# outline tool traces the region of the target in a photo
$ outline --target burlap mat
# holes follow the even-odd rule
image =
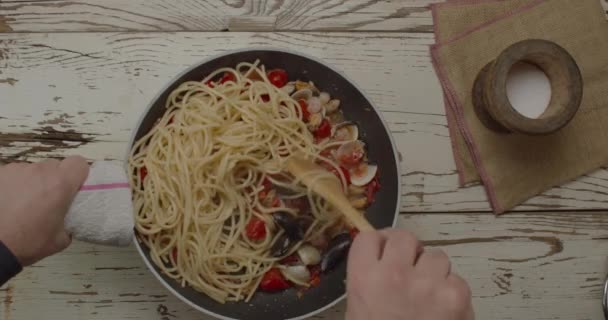
[[[604,98],[608,93],[608,24],[597,0],[541,0],[479,1],[461,0],[433,6],[437,43],[431,50],[437,73],[444,89],[448,120],[453,140],[454,154],[463,184],[482,180],[495,213],[501,213],[550,188],[568,181],[608,163],[608,128],[605,124],[608,119],[608,100]],[[545,39],[558,43],[571,53],[581,68],[585,85],[585,91],[580,111],[569,125],[555,134],[541,137],[529,137],[516,134],[508,135],[497,134],[485,128],[472,111],[470,92],[477,73],[486,63],[494,59],[504,49],[515,42],[531,38]]]
[[[530,0],[453,0],[448,2],[433,4],[432,8],[436,41],[439,44],[484,24],[492,22],[500,17],[510,13],[520,7],[529,3]],[[453,109],[449,107],[447,97],[444,97],[446,108],[446,112],[454,156],[459,175],[459,181],[461,186],[468,184],[480,182],[480,177],[474,164],[463,137],[457,127],[456,121],[454,117]]]

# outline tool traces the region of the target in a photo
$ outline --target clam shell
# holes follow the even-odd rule
[[[329,93],[325,92],[321,92],[319,96],[319,98],[321,102],[324,106],[326,104],[330,101],[330,97]]]
[[[363,168],[360,167],[350,171],[351,183],[356,186],[365,186],[373,180],[376,175],[378,170],[378,166],[373,164],[364,164]]]
[[[367,205],[367,198],[364,196],[360,196],[358,197],[354,197],[349,199],[349,201],[354,208],[357,209],[362,209],[366,207]]]
[[[352,140],[344,143],[340,145],[336,152],[336,157],[341,163],[347,167],[355,166],[359,165],[362,160],[365,156],[365,145],[362,141],[358,140]]]
[[[311,113],[318,113],[322,111],[323,109],[321,102],[319,98],[312,96],[314,97],[310,97],[307,102],[308,106],[308,111]]]
[[[309,83],[298,80],[296,81],[295,82],[295,86],[296,90],[300,90],[309,88],[310,86],[310,84]]]
[[[321,123],[323,119],[323,117],[321,113],[314,113],[310,115],[308,124],[307,124],[309,128],[311,131],[315,131],[319,126]]]
[[[298,249],[297,253],[299,257],[301,262],[306,265],[315,265],[321,262],[321,254],[318,249],[314,247],[311,245],[306,244],[304,245]]]
[[[294,92],[295,88],[295,84],[291,83],[289,83],[287,84],[281,88],[279,89],[282,91],[289,95],[290,95]]]
[[[328,113],[330,113],[334,112],[338,110],[340,105],[340,100],[336,99],[332,99],[334,100],[331,100],[325,104],[325,107]]]
[[[359,133],[358,126],[352,122],[346,121],[335,125],[332,129],[332,139],[339,141],[348,141],[357,140],[359,137]]]
[[[281,269],[281,271],[286,278],[288,279],[292,279],[298,281],[302,283],[306,283],[310,281],[311,277],[311,274],[307,267],[302,265],[296,265],[294,266],[289,266]]]
[[[310,89],[306,88],[305,89],[301,89],[297,91],[291,95],[292,99],[296,100],[297,101],[301,99],[303,99],[306,101],[308,101],[313,95],[312,91]]]
[[[342,123],[346,121],[342,112],[340,111],[339,111],[331,113],[327,112],[327,116],[331,124],[335,126],[336,125]],[[326,108],[323,109],[326,110]]]

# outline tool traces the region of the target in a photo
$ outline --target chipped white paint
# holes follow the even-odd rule
[[[0,32],[4,26],[10,30],[19,31],[47,32],[54,31],[173,31],[270,30],[277,31],[300,30],[325,31],[353,30],[366,31],[374,30],[409,31],[432,31],[432,19],[428,6],[434,0],[399,0],[393,1],[345,0],[312,1],[310,0],[226,1],[176,0],[60,0],[54,1],[43,0],[23,1],[0,1]]]

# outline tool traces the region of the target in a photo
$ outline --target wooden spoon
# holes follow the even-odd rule
[[[374,227],[366,220],[364,216],[353,207],[343,192],[340,180],[334,177],[330,178],[314,179],[316,175],[310,173],[315,172],[327,172],[327,170],[311,161],[297,156],[292,156],[287,162],[287,170],[304,184],[310,188],[314,192],[322,197],[344,215],[349,223],[360,231],[365,231],[374,230]]]

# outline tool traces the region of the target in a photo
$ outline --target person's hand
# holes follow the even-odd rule
[[[394,320],[470,320],[474,319],[472,308],[470,289],[464,280],[451,272],[450,262],[446,254],[439,250],[425,251],[415,237],[405,230],[388,229],[383,231],[363,232],[356,237],[349,253],[347,283],[347,320],[366,320],[371,319]]]
[[[64,219],[76,194],[88,175],[89,166],[82,157],[69,157],[62,161],[54,160],[48,160],[33,164],[11,164],[0,167],[0,239],[17,258],[23,266],[30,265],[46,257],[61,251],[71,243],[71,237],[64,229]]]

